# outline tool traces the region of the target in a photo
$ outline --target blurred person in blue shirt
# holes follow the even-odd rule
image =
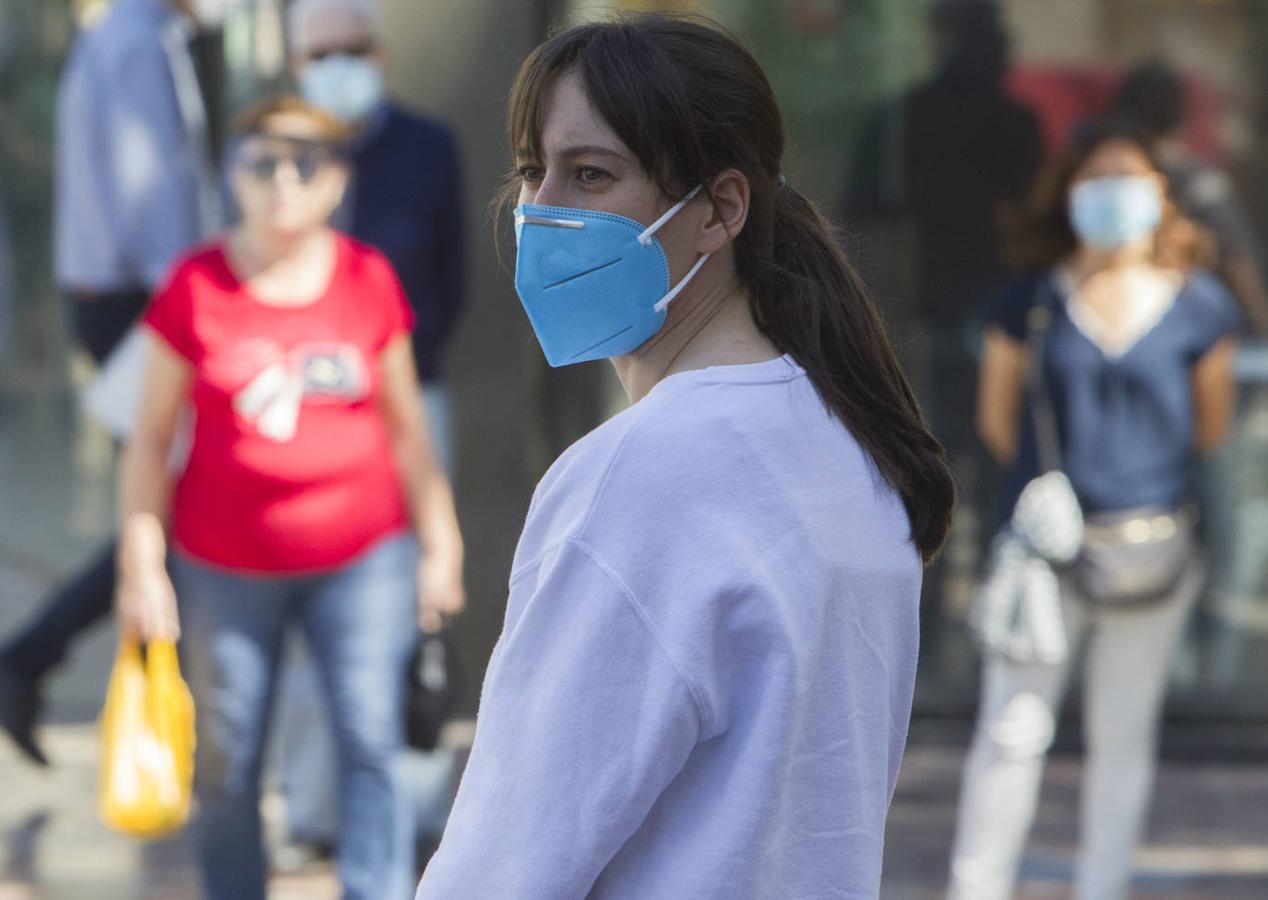
[[[55,281],[68,297],[75,340],[100,364],[107,359],[145,307],[151,292],[177,256],[221,227],[220,193],[211,161],[207,115],[189,44],[200,28],[217,28],[238,0],[118,0],[101,21],[79,35],[72,48],[59,89],[56,128],[54,220]],[[60,663],[72,639],[108,614],[113,600],[116,546],[113,540],[82,570],[56,590],[31,624],[0,649],[0,724],[29,759],[43,765],[48,761],[34,738],[43,676]]]
[[[59,91],[57,117],[54,245],[56,281],[70,297],[75,337],[98,362],[103,361],[143,308],[150,293],[178,254],[215,232],[221,224],[216,177],[211,162],[207,115],[189,46],[203,14],[210,25],[218,24],[228,4],[194,0],[120,0],[98,25],[82,33],[72,49]]]
[[[1242,312],[1242,330],[1261,341],[1268,339],[1268,284],[1264,281],[1263,244],[1246,210],[1238,188],[1229,173],[1194,153],[1186,144],[1193,103],[1185,76],[1163,60],[1144,61],[1124,74],[1113,101],[1116,113],[1140,127],[1150,140],[1166,178],[1171,199],[1186,216],[1205,229],[1213,245],[1213,271],[1236,300]],[[1236,565],[1239,554],[1247,552],[1239,522],[1239,486],[1237,481],[1236,448],[1231,443],[1195,461],[1195,482],[1200,510],[1199,525],[1206,543],[1209,564],[1206,598],[1234,595],[1245,588],[1238,582],[1245,567]],[[1210,624],[1210,618],[1199,616],[1199,625]]]

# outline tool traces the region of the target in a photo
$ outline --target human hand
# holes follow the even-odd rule
[[[427,632],[432,633],[442,630],[448,620],[462,613],[466,604],[461,562],[439,554],[425,553],[417,571],[418,617],[420,627]]]
[[[120,572],[115,599],[115,613],[121,636],[143,642],[154,640],[178,640],[180,633],[179,618],[174,588],[165,568],[159,567],[144,567],[138,572]]]

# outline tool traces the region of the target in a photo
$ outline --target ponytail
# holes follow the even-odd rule
[[[926,563],[935,557],[946,539],[956,495],[945,452],[924,422],[913,393],[902,372],[878,312],[861,279],[845,255],[831,225],[813,203],[782,181],[775,189],[769,239],[753,241],[737,252],[737,265],[750,290],[752,312],[759,327],[780,350],[792,356],[807,373],[826,404],[869,455],[882,478],[901,496],[910,520],[913,541]]]
[[[782,119],[772,88],[756,59],[733,38],[712,23],[698,17],[641,14],[569,28],[538,47],[520,70],[508,106],[508,131],[512,148],[537,153],[549,88],[565,71],[578,72],[592,105],[669,196],[680,196],[686,187],[708,183],[729,168],[746,175],[750,190],[749,218],[734,242],[737,274],[748,291],[755,320],[767,337],[805,369],[825,402],[871,458],[881,478],[901,496],[909,516],[913,542],[926,562],[938,554],[949,528],[955,493],[944,451],[927,429],[871,299],[819,210],[778,176],[786,143]]]

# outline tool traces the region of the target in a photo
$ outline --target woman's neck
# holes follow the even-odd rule
[[[334,232],[325,227],[291,237],[257,233],[243,227],[230,234],[226,247],[226,254],[231,269],[254,299],[269,306],[290,307],[304,306],[317,301],[327,293],[335,270],[338,255]]]
[[[1151,238],[1134,242],[1113,248],[1099,248],[1082,244],[1070,259],[1067,265],[1080,280],[1100,272],[1123,270],[1139,266],[1152,266],[1153,242]]]
[[[229,242],[235,265],[244,279],[249,279],[276,267],[293,262],[303,262],[307,257],[325,252],[331,237],[330,229],[323,227],[293,234],[278,233],[264,229],[254,229],[244,225],[231,234]]]
[[[778,357],[781,353],[760,330],[752,316],[747,292],[733,276],[722,282],[700,281],[698,289],[687,291],[671,305],[668,319],[659,333],[633,353],[611,359],[630,402],[636,402],[646,396],[661,380],[675,373],[723,365],[738,365],[765,361]]]

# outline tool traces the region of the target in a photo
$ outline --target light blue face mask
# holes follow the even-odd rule
[[[665,323],[668,306],[704,265],[709,255],[704,254],[677,285],[670,287],[669,263],[663,248],[653,235],[700,192],[698,186],[648,227],[625,216],[582,209],[523,204],[514,210],[517,242],[516,289],[550,365],[556,367],[630,353],[655,335]]]
[[[299,79],[301,90],[306,100],[346,123],[356,123],[368,116],[382,100],[385,92],[383,73],[379,65],[367,60],[347,55],[332,55],[303,65]]]
[[[1093,247],[1111,249],[1148,237],[1159,226],[1163,211],[1161,198],[1155,181],[1147,176],[1116,176],[1095,178],[1077,184],[1071,191],[1069,205],[1071,224],[1077,236],[1085,243]]]

